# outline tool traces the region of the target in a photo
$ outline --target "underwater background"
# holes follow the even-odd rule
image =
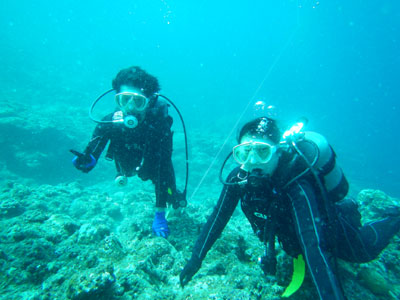
[[[290,278],[290,262],[282,253],[279,282],[271,283],[264,278],[255,261],[262,248],[247,226],[242,228],[243,216],[238,212],[210,256],[196,283],[180,292],[177,277],[187,258],[200,229],[216,202],[222,187],[217,178],[221,163],[234,144],[237,128],[254,116],[253,106],[258,100],[275,107],[274,113],[285,129],[304,115],[308,120],[307,129],[322,133],[335,149],[338,161],[351,185],[350,195],[366,204],[375,201],[376,212],[389,203],[397,204],[400,197],[399,85],[400,71],[400,3],[396,1],[310,1],[306,0],[204,1],[153,0],[141,1],[4,1],[0,1],[0,184],[0,237],[1,297],[11,299],[158,299],[277,299]],[[152,185],[133,179],[125,190],[117,190],[113,183],[115,173],[113,164],[102,159],[90,174],[82,174],[72,167],[70,149],[83,150],[89,140],[95,125],[88,117],[89,107],[96,98],[111,87],[111,81],[119,70],[136,64],[158,78],[162,87],[161,93],[171,99],[181,111],[187,128],[190,154],[189,206],[186,212],[170,217],[172,235],[168,242],[151,236],[154,196]],[[344,287],[365,299],[396,297],[400,271],[394,260],[400,250],[395,245],[371,267],[343,265],[349,283]],[[184,151],[182,127],[176,113],[171,109],[174,120],[174,160],[179,189],[184,180]],[[95,113],[100,117],[114,108],[113,97],[105,97]],[[306,299],[315,294],[312,283],[306,282],[296,299]],[[366,221],[375,212],[363,207]],[[220,266],[221,255],[229,261],[229,266]],[[91,285],[98,275],[103,286]],[[370,285],[377,281],[382,289]],[[227,291],[219,290],[222,281]]]

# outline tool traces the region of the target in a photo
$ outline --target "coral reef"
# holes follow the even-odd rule
[[[88,119],[84,110],[75,107],[56,105],[52,106],[34,105],[24,105],[25,101],[20,101],[0,101],[0,149],[0,172],[4,173],[2,177],[12,178],[16,180],[27,179],[33,179],[41,183],[49,183],[53,184],[79,178],[86,179],[80,174],[76,174],[75,170],[67,164],[73,156],[68,150],[75,147],[84,148],[83,144],[89,137],[94,126]],[[66,166],[61,173],[60,164]]]
[[[236,211],[231,221],[204,261],[201,269],[183,290],[179,285],[179,274],[190,254],[191,248],[211,208],[209,203],[192,202],[185,210],[169,211],[168,217],[172,234],[168,240],[152,236],[151,229],[153,214],[153,186],[149,183],[133,178],[124,190],[117,189],[112,185],[103,184],[85,188],[76,183],[69,184],[28,186],[14,182],[8,182],[1,187],[0,226],[0,265],[1,299],[248,299],[278,299],[290,280],[292,267],[291,259],[278,247],[278,272],[276,277],[265,277],[256,261],[263,251],[263,246],[255,237],[240,211]],[[395,299],[399,294],[398,288],[400,270],[396,263],[400,250],[397,243],[393,243],[373,262],[361,265],[340,262],[341,275],[349,299],[385,299]],[[366,190],[358,195],[365,202],[360,203],[361,210],[366,212],[376,207],[379,212],[381,206],[397,201],[381,192]],[[303,287],[290,299],[304,299],[317,296],[311,281],[307,275]],[[216,188],[214,194],[219,194]]]
[[[60,114],[54,107],[31,108],[4,103],[0,112],[0,131],[8,134],[0,137],[0,145],[3,150],[0,160],[0,171],[2,175],[0,182],[0,299],[52,300],[57,299],[141,299],[199,300],[206,299],[278,299],[290,281],[292,269],[292,259],[285,254],[277,243],[277,274],[273,277],[266,277],[258,266],[258,259],[263,253],[264,247],[255,236],[241,211],[237,209],[221,236],[203,262],[202,267],[185,288],[179,286],[179,274],[191,254],[191,250],[201,229],[217,200],[221,187],[217,179],[222,158],[218,158],[209,169],[210,159],[217,153],[224,137],[214,132],[192,132],[192,147],[191,176],[194,182],[203,182],[202,186],[190,187],[193,191],[188,207],[183,210],[169,210],[167,216],[171,232],[168,240],[152,236],[151,227],[154,215],[154,188],[151,184],[132,177],[125,188],[119,189],[112,184],[114,170],[112,164],[100,161],[101,167],[94,170],[89,180],[70,166],[69,147],[81,149],[93,127],[84,121],[84,116],[70,108],[64,108],[66,120],[62,118],[49,119],[47,115]],[[372,263],[358,265],[339,261],[340,276],[348,299],[397,299],[400,295],[400,267],[397,262],[400,252],[399,236]],[[364,223],[379,218],[388,206],[399,207],[399,201],[378,190],[364,190],[358,193],[357,199]],[[183,135],[178,130],[174,137],[176,144],[174,155],[178,183],[182,182],[181,174],[184,167],[183,152]],[[310,277],[307,273],[303,286],[290,299],[296,300],[318,298]],[[203,178],[204,170],[208,170],[208,176]]]

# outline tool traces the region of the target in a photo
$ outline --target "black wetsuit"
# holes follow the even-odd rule
[[[175,175],[171,158],[172,154],[172,138],[173,134],[171,128],[173,122],[172,118],[168,115],[168,104],[158,100],[146,111],[145,119],[139,123],[137,127],[131,129],[126,127],[123,123],[106,123],[98,124],[94,131],[93,135],[85,151],[86,154],[92,154],[97,161],[108,142],[110,142],[106,157],[115,161],[118,175],[132,176],[137,174],[142,180],[151,179],[155,185],[156,201],[156,207],[166,207],[166,203],[174,203],[176,191]],[[103,118],[103,121],[111,121],[115,113],[111,113]]]
[[[400,217],[391,217],[372,223],[361,226],[359,213],[355,202],[347,199],[341,200],[347,192],[348,186],[345,177],[341,178],[342,188],[337,189],[326,195],[332,205],[327,208],[315,179],[309,171],[298,177],[302,162],[298,155],[287,149],[279,159],[278,167],[272,176],[265,178],[260,186],[253,186],[248,183],[244,186],[234,185],[225,185],[223,189],[218,202],[202,231],[193,250],[193,257],[198,261],[202,261],[213,244],[220,235],[233,213],[240,199],[242,209],[256,234],[267,246],[269,257],[274,256],[274,241],[276,236],[284,251],[292,256],[303,255],[320,298],[324,300],[337,299],[345,299],[336,275],[334,260],[335,256],[352,262],[366,262],[375,258],[387,245],[390,239],[400,228]],[[238,182],[248,178],[249,174],[241,169],[236,167],[228,177],[227,182]],[[268,263],[274,264],[274,259]]]

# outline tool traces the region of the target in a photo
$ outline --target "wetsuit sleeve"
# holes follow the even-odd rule
[[[170,128],[172,124],[172,119],[169,115],[165,121],[164,129],[162,130],[163,134],[159,138],[160,142],[159,157],[160,157],[157,177],[159,178],[156,182],[156,193],[159,195],[156,200],[156,207],[166,207],[166,203],[172,203],[176,200],[174,198],[176,194],[176,185],[175,172],[173,166],[172,160],[173,138],[173,134]]]
[[[327,244],[324,238],[323,228],[324,224],[323,219],[318,209],[316,196],[313,188],[305,179],[292,183],[286,192],[290,200],[296,233],[306,262],[317,291],[321,300],[341,300],[345,298],[341,289],[338,281],[333,270],[332,261],[332,255],[327,249]]]
[[[240,198],[240,187],[237,185],[225,185],[220,195],[218,202],[203,228],[201,233],[196,242],[193,250],[192,255],[201,262],[204,258],[214,243],[218,238],[221,234],[226,225],[230,219],[237,205]],[[232,181],[233,177],[232,173],[237,174],[237,172],[232,172],[228,178],[228,182]]]
[[[111,124],[98,124],[95,129],[93,133],[90,141],[85,149],[85,154],[90,154],[94,156],[97,162],[102,152],[106,146],[110,138],[111,132]],[[103,120],[111,120],[111,115],[104,117]]]

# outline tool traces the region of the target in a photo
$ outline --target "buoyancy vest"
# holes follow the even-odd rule
[[[146,116],[143,122],[142,126],[149,127],[156,130],[161,126],[166,126],[171,127],[172,123],[172,118],[168,114],[168,109],[169,105],[163,101],[155,100],[157,101],[152,102],[146,113]],[[111,141],[107,150],[106,159],[110,161],[114,159],[115,144]],[[123,115],[121,111],[115,111],[112,117],[113,119],[118,118],[123,118]],[[122,124],[118,124],[118,127],[120,127],[125,126]]]

